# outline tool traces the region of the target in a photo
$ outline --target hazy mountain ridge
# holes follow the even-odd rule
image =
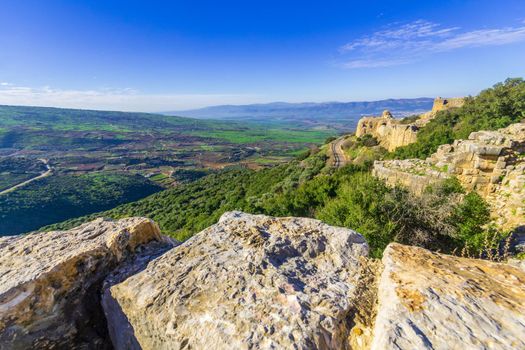
[[[262,118],[303,120],[306,119],[313,119],[319,121],[342,120],[355,120],[364,115],[371,115],[380,114],[383,110],[388,109],[396,116],[405,116],[411,114],[427,111],[432,108],[433,98],[425,98],[403,99],[390,99],[375,101],[343,102],[331,102],[315,103],[311,102],[297,103],[278,102],[263,104],[237,105],[221,105],[189,110],[166,112],[163,114],[206,119],[253,119]]]

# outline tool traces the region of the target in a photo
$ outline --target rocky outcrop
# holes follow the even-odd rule
[[[391,151],[401,146],[416,142],[417,137],[416,135],[419,127],[414,124],[401,124],[398,120],[394,119],[392,115],[389,111],[385,110],[381,117],[365,117],[360,119],[356,131],[356,136],[361,137],[368,134],[376,138],[381,146]]]
[[[382,261],[366,258],[368,247],[362,236],[352,230],[329,226],[316,220],[303,218],[280,218],[232,212],[223,215],[219,222],[172,249],[175,242],[161,235],[155,222],[141,217],[116,221],[99,219],[69,231],[44,233],[0,239],[0,349],[167,349],[498,349],[525,349],[525,270],[521,261],[506,264],[433,253],[421,248],[391,244],[385,250]]]
[[[418,130],[423,127],[440,111],[452,108],[457,108],[463,105],[465,100],[462,98],[441,98],[439,97],[434,100],[434,104],[432,110],[419,116],[421,117],[412,123],[404,124],[399,120],[394,118],[388,110],[385,110],[381,117],[364,117],[359,120],[356,130],[356,136],[360,137],[367,134],[372,136],[377,139],[380,145],[390,151],[392,151],[399,147],[407,145],[416,142]]]
[[[409,159],[407,160],[375,161],[373,169],[373,175],[384,180],[388,185],[393,186],[400,185],[408,188],[413,192],[421,195],[428,186],[450,177],[449,174],[436,168],[431,167],[426,161],[417,159]]]
[[[69,231],[59,231],[0,238],[0,349],[87,348],[110,348],[105,321],[100,304],[100,291],[104,278],[119,266],[122,270],[134,255],[140,252],[148,252],[152,257],[173,246],[173,241],[161,235],[158,227],[152,220],[141,218],[130,218],[117,221],[99,219]],[[142,253],[143,260],[148,258]]]
[[[386,250],[383,257],[384,268],[378,285],[378,304],[371,350],[395,349],[525,349],[525,271],[511,265],[480,260],[463,258],[433,253],[420,248],[391,244]]]
[[[462,107],[465,103],[465,98],[461,97],[449,98],[445,98],[437,97],[434,101],[432,111],[430,112],[436,113],[440,111],[447,110],[453,108],[457,108]]]
[[[518,123],[496,131],[487,131],[473,132],[467,140],[457,140],[451,145],[443,145],[438,148],[437,152],[424,161],[415,159],[409,160],[378,161],[374,165],[374,175],[385,180],[389,184],[401,183],[417,193],[421,193],[428,184],[437,182],[451,176],[457,177],[462,185],[469,191],[476,191],[485,198],[492,208],[496,224],[505,229],[511,229],[525,224],[525,123]]]
[[[153,262],[143,271],[112,287],[110,293],[125,315],[134,331],[134,336],[143,349],[268,349],[272,348],[319,349],[344,349],[347,345],[352,311],[359,300],[355,300],[355,285],[358,278],[358,259],[367,254],[368,248],[362,236],[348,229],[332,227],[313,219],[299,218],[278,218],[233,212],[224,214],[219,223],[201,232]]]

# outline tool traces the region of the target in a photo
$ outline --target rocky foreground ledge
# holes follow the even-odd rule
[[[157,224],[146,218],[131,218],[118,221],[99,219],[68,231],[60,231],[0,238],[0,349],[96,348],[101,349],[111,348],[104,316],[100,301],[104,279],[117,268],[126,266],[130,268],[137,265],[137,261],[147,262],[173,246],[174,242],[170,239],[161,235]]]
[[[149,219],[133,218],[116,221],[99,219],[69,231],[36,234],[0,239],[0,349],[56,348],[89,349],[351,349],[525,349],[525,271],[506,264],[441,255],[418,248],[392,244],[386,249],[382,262],[367,259],[368,247],[362,236],[351,230],[329,226],[316,220],[303,218],[278,218],[232,212],[224,215],[219,222],[180,245],[161,235],[157,225]]]

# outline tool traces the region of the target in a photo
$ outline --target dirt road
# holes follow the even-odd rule
[[[331,143],[330,145],[332,165],[334,167],[339,168],[345,165],[347,161],[346,157],[342,148],[342,145],[345,139],[343,138],[339,138]]]
[[[49,165],[47,161],[47,160],[40,159],[46,166],[47,170],[41,174],[35,177],[18,184],[0,192],[0,195],[2,195],[13,191],[30,183],[39,179],[44,178],[52,174],[53,170]]]

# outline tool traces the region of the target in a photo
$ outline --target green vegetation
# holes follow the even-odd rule
[[[357,148],[358,147],[373,147],[379,145],[379,143],[377,139],[371,135],[370,134],[366,134],[362,136],[357,138],[355,143]]]
[[[41,161],[24,158],[16,158],[0,158],[0,191],[4,190],[37,176],[46,170],[46,166]]]
[[[463,251],[469,254],[488,254],[503,235],[488,226],[490,213],[486,202],[477,193],[465,193],[457,179],[448,179],[437,185],[431,186],[421,195],[417,196],[402,188],[389,186],[370,174],[370,165],[373,160],[384,156],[386,152],[372,136],[346,138],[344,148],[354,163],[336,170],[326,167],[326,146],[308,151],[299,151],[299,147],[286,148],[281,154],[273,154],[274,149],[266,151],[267,158],[285,155],[297,157],[291,162],[257,171],[235,166],[222,171],[210,172],[194,168],[174,171],[172,176],[179,184],[175,187],[131,203],[122,204],[112,209],[92,214],[96,210],[105,210],[130,199],[135,194],[137,199],[160,189],[141,177],[142,183],[98,175],[85,175],[78,177],[53,177],[40,181],[10,195],[0,198],[0,226],[11,220],[11,230],[25,224],[20,218],[26,216],[31,230],[44,217],[48,220],[41,225],[80,215],[87,215],[49,226],[44,229],[67,229],[100,216],[119,218],[131,216],[146,216],[158,222],[163,232],[182,241],[203,229],[215,223],[224,212],[234,210],[278,216],[303,216],[317,218],[329,224],[351,228],[364,235],[370,245],[372,257],[380,257],[387,244],[394,241],[446,252]],[[419,132],[417,142],[387,155],[392,158],[426,157],[435,151],[438,146],[469,135],[472,131],[501,128],[525,118],[525,82],[520,79],[510,79],[467,100],[464,107],[441,112]],[[297,130],[290,127],[277,127],[273,124],[246,127],[239,124],[207,121],[203,124],[194,120],[191,128],[186,124],[182,129],[190,138],[201,137],[218,140],[221,149],[228,142],[234,144],[251,143],[244,159],[254,157],[259,142],[283,145],[294,143],[322,142],[331,134],[325,130]],[[159,117],[156,121],[160,131],[167,127],[165,123],[188,123],[184,118]],[[2,133],[4,145],[17,139],[17,129]],[[194,146],[200,152],[204,150],[217,151],[213,144],[203,146],[200,139]],[[125,123],[118,128],[123,135],[135,127]],[[160,173],[156,173],[151,179],[162,182],[168,179]],[[229,162],[243,152],[236,150],[228,158]],[[447,171],[446,167],[434,168],[438,171]],[[113,138],[111,142],[120,142],[124,139]],[[408,117],[404,122],[414,121],[414,117]],[[106,141],[95,138],[93,142]],[[189,152],[185,158],[192,158]]]
[[[154,114],[34,107],[0,106],[0,191],[35,177],[47,169],[37,158],[49,159],[54,174],[53,178],[43,179],[0,197],[0,234],[12,234],[24,232],[49,224],[111,208],[117,205],[137,200],[175,183],[185,183],[196,180],[222,167],[241,162],[250,166],[269,166],[290,160],[336,132],[327,128],[317,130],[318,126],[278,121],[254,122],[202,120]],[[121,173],[123,183],[113,182],[114,173]],[[30,160],[25,161],[10,155],[17,154],[27,154]],[[106,179],[101,185],[97,183],[94,177]],[[151,176],[149,180],[132,174]],[[97,175],[92,178],[88,175],[96,171]],[[71,177],[71,173],[84,175]]]
[[[478,96],[468,99],[463,107],[439,112],[436,117],[427,124],[418,134],[417,142],[397,149],[388,157],[392,158],[426,158],[437,150],[439,145],[451,143],[456,139],[466,139],[472,131],[493,130],[507,126],[525,119],[525,81],[519,78],[507,80],[481,92]]]
[[[172,173],[171,177],[175,179],[177,182],[181,182],[185,183],[189,182],[194,181],[203,177],[210,174],[210,171],[205,169],[177,169]]]
[[[262,212],[261,205],[271,198],[273,193],[288,192],[295,188],[299,182],[307,181],[320,172],[325,163],[325,158],[321,154],[309,158],[302,167],[295,161],[288,164],[262,170],[257,172],[242,168],[236,168],[210,175],[195,181],[161,192],[139,201],[120,206],[108,211],[50,226],[49,229],[61,229],[73,227],[100,215],[116,218],[131,216],[144,216],[149,217],[158,222],[164,233],[172,236],[180,240],[186,239],[195,233],[215,223],[224,211],[235,210],[244,210],[254,212]]]
[[[169,177],[168,176],[164,174],[160,173],[149,177],[149,179],[156,182],[160,182],[165,179]]]
[[[41,130],[50,129],[58,131],[104,131],[121,132],[161,130],[179,128],[203,128],[208,125],[208,122],[202,122],[191,119],[178,117],[143,113],[135,113],[68,109],[56,108],[14,106],[0,106],[0,127],[5,128],[10,128],[20,126],[34,130]]]
[[[374,160],[380,159],[385,155],[387,151],[383,147],[379,146],[378,140],[371,135],[367,134],[360,137],[351,136],[347,138],[344,144],[343,148],[348,158],[355,164],[365,164],[367,163],[372,164]]]
[[[51,176],[34,182],[12,192],[0,196],[0,235],[11,235],[34,230],[44,225],[92,213],[96,211],[105,210],[120,204],[139,199],[147,196],[162,189],[162,188],[141,176],[116,173],[93,173],[84,175],[67,175]]]
[[[93,146],[104,146],[109,141],[118,143],[130,138],[132,133],[142,133],[153,132],[162,134],[173,133],[179,133],[184,135],[218,139],[236,144],[253,143],[263,141],[268,141],[294,143],[321,143],[329,136],[335,133],[333,129],[317,130],[305,128],[298,128],[290,123],[278,123],[262,124],[254,122],[203,120],[155,114],[51,108],[14,106],[0,106],[0,148],[7,148],[17,144],[27,147],[32,147],[50,144],[63,144],[70,147],[75,144],[75,137],[62,134],[70,132],[109,132],[113,133],[111,140],[100,140],[94,135]]]
[[[139,201],[122,205],[111,210],[53,225],[46,229],[67,229],[100,216],[119,218],[130,216],[147,216],[158,222],[163,232],[181,240],[185,239],[216,222],[224,211],[236,210],[279,216],[306,216],[320,219],[330,224],[352,228],[364,235],[371,246],[372,256],[379,257],[389,242],[395,241],[448,251],[464,245],[482,232],[481,227],[488,222],[488,213],[474,210],[472,199],[475,195],[467,195],[468,201],[461,201],[461,187],[455,180],[447,180],[440,186],[430,188],[424,196],[417,197],[400,188],[390,188],[381,181],[371,176],[367,166],[350,165],[334,171],[325,168],[326,157],[320,152],[301,160],[256,172],[240,168],[209,175],[191,183],[158,193]]]
[[[475,192],[471,192],[465,196],[463,202],[455,208],[452,219],[456,224],[458,229],[457,232],[458,239],[464,242],[468,248],[476,252],[480,251],[484,246],[484,240],[488,230],[482,226],[488,223],[488,219],[490,215],[489,207],[482,197]]]
[[[214,130],[203,130],[191,132],[194,136],[207,137],[225,140],[229,142],[242,144],[247,143],[251,143],[265,141],[288,142],[293,143],[320,143],[325,140],[327,136],[335,134],[333,130],[298,130],[277,128],[271,129],[256,127],[255,126],[249,129],[226,129],[221,128]]]
[[[418,120],[420,119],[420,115],[412,115],[407,117],[406,117],[400,120],[400,124],[410,124],[414,123]]]

